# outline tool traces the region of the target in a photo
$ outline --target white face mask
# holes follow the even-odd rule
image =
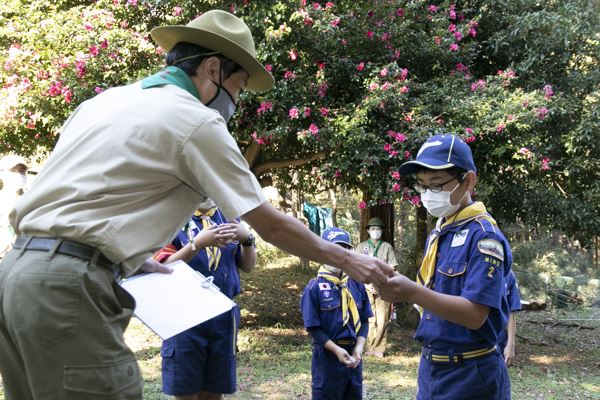
[[[453,192],[459,187],[461,183],[459,183],[450,191],[443,191],[436,193],[431,192],[431,190],[426,190],[425,193],[421,194],[421,200],[423,205],[432,216],[439,218],[448,216],[453,214],[460,208],[460,204],[466,193],[462,197],[456,205],[452,204],[450,199]]]
[[[330,272],[334,274],[339,274],[341,270],[338,268],[330,265],[324,264],[324,267]]]
[[[368,232],[371,239],[375,240],[379,240],[381,238],[382,234],[382,230],[381,229],[377,229],[375,230],[369,230],[369,232]]]

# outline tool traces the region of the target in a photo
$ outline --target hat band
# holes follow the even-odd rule
[[[171,63],[172,65],[176,64],[180,62],[199,57],[206,56],[216,55],[221,54],[221,51],[213,51],[215,52],[202,53],[194,55],[183,57],[175,60]]]

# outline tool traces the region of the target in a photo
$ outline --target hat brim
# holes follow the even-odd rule
[[[445,163],[438,160],[432,159],[423,159],[419,160],[409,161],[401,165],[399,169],[400,174],[403,176],[413,175],[420,167],[433,170],[442,170],[451,168],[455,166],[454,164],[450,163]]]
[[[345,241],[335,241],[331,243],[338,244],[343,244],[348,246],[353,247],[352,244]]]
[[[273,87],[275,82],[273,77],[257,59],[236,43],[224,37],[213,32],[202,29],[189,27],[181,25],[155,27],[150,33],[152,37],[158,45],[168,52],[179,42],[185,42],[197,45],[213,51],[220,51],[226,57],[230,59],[239,65],[248,73],[249,77],[247,85],[245,89],[254,92],[260,92],[268,90]]]

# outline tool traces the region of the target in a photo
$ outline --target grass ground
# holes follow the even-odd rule
[[[303,328],[298,306],[303,287],[314,274],[313,270],[304,270],[292,263],[292,258],[286,263],[269,264],[250,275],[243,275],[244,293],[236,299],[242,309],[243,327],[239,334],[238,392],[227,399],[266,399],[273,400],[310,399],[310,369],[311,347],[309,338]],[[600,399],[600,308],[569,311],[539,312],[524,312],[519,315],[516,364],[510,368],[513,398],[517,400],[588,399]],[[419,357],[419,346],[411,338],[414,328],[395,324],[390,329],[390,355],[383,360],[367,357],[364,361],[365,400],[413,399],[416,391],[416,374]],[[161,400],[170,398],[160,393],[160,340],[135,318],[126,332],[126,341],[136,353],[145,378],[144,400]],[[4,397],[0,387],[0,400]]]

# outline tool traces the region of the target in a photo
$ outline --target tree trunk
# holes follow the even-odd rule
[[[336,189],[334,188],[330,188],[329,190],[329,194],[332,205],[332,215],[331,213],[332,222],[333,226],[337,227],[338,226],[337,221],[337,202]]]

